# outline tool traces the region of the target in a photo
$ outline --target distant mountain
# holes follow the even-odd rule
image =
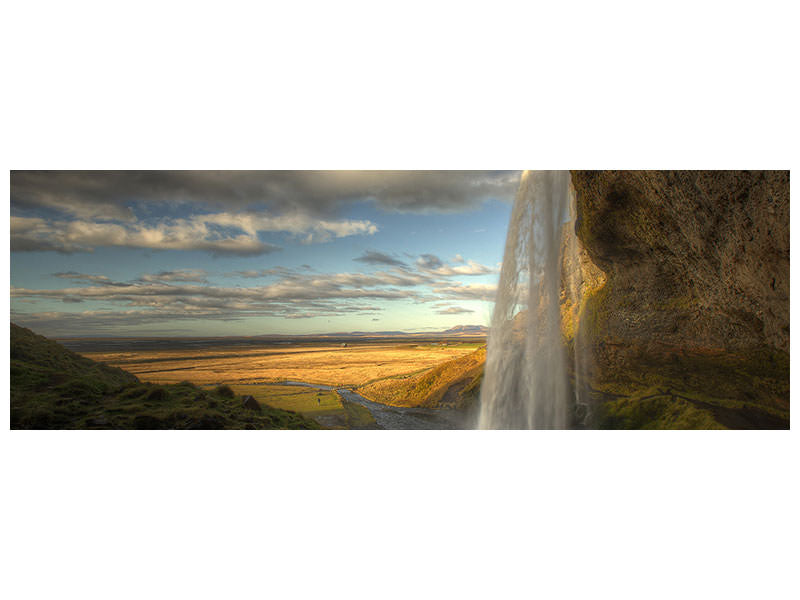
[[[415,332],[393,331],[367,332],[358,331],[350,332],[344,332],[325,334],[313,334],[304,337],[338,338],[339,337],[359,337],[370,338],[383,337],[420,338],[443,337],[485,337],[488,332],[488,328],[481,325],[459,325],[443,331],[433,332]]]
[[[269,338],[276,339],[332,340],[354,338],[412,338],[421,339],[448,337],[486,337],[489,328],[479,325],[460,325],[444,331],[418,332],[392,331],[382,331],[370,332],[358,331],[315,334],[300,334],[296,335],[278,334],[264,334],[252,337],[265,339]]]
[[[447,335],[486,335],[488,332],[488,328],[481,325],[459,325],[451,328],[441,333]]]

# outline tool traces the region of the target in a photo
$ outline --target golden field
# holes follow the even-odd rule
[[[189,381],[197,385],[273,383],[283,381],[298,381],[336,386],[360,386],[382,379],[420,373],[446,362],[473,352],[481,344],[468,342],[434,343],[355,343],[344,346],[325,344],[294,344],[281,347],[269,346],[209,346],[190,351],[181,349],[110,352],[82,352],[85,357],[133,372],[142,381],[162,384]]]
[[[479,392],[482,379],[486,353],[485,345],[465,354],[442,363],[429,370],[407,376],[387,378],[369,383],[358,390],[361,395],[373,401],[395,406],[437,408],[447,407],[452,408],[463,408],[473,400]]]

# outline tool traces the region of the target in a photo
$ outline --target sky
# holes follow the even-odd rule
[[[18,171],[11,173],[11,321],[48,336],[212,336],[327,333],[361,331],[440,331],[459,325],[489,325],[510,212],[520,173],[515,171],[232,171],[64,172]]]

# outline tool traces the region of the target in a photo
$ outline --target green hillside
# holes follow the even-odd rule
[[[484,346],[469,354],[453,359],[422,373],[405,377],[386,378],[358,388],[359,393],[374,401],[397,406],[435,408],[467,408],[477,401],[482,380],[486,351]]]
[[[11,428],[16,429],[317,429],[317,423],[298,414],[262,405],[259,410],[245,408],[243,400],[225,385],[211,390],[202,390],[188,382],[175,385],[158,385],[141,383],[135,376],[121,369],[109,367],[81,356],[48,339],[12,323],[10,338],[10,374]]]

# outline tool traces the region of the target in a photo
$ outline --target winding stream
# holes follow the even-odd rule
[[[466,429],[465,417],[461,412],[447,409],[432,409],[396,407],[374,402],[349,389],[310,383],[291,381],[285,381],[280,384],[306,387],[329,391],[335,390],[346,400],[357,403],[365,407],[370,411],[379,427],[385,429],[403,429],[414,430],[418,429],[437,430]]]

